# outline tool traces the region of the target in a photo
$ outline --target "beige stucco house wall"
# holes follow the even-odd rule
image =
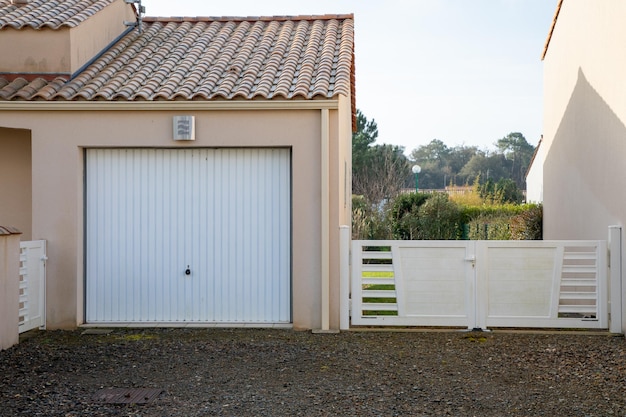
[[[19,273],[20,263],[19,259],[20,251],[20,231],[13,227],[9,227],[0,225],[0,350],[6,349],[18,343],[19,339],[18,329],[19,317]]]
[[[608,226],[626,224],[626,172],[623,168],[626,150],[626,55],[623,51],[626,44],[626,25],[622,24],[626,12],[626,3],[620,0],[587,1],[583,0],[564,0],[559,3],[556,17],[544,54],[544,112],[543,167],[544,233],[545,239],[606,239]]]
[[[23,240],[31,240],[32,216],[32,176],[30,131],[25,129],[14,129],[0,128],[0,180],[0,211],[3,224],[12,225],[24,233],[21,236]]]
[[[57,74],[73,74],[100,52],[112,41],[118,37],[126,28],[123,21],[135,21],[134,10],[122,0],[117,0],[98,12],[96,16],[86,20],[79,25],[69,25],[57,27],[53,24],[35,28],[29,26],[23,27],[18,30],[9,26],[2,31],[2,42],[0,42],[0,56],[6,57],[0,61],[0,72],[14,73]]]
[[[9,111],[10,104],[0,104],[0,125],[7,131],[29,132],[21,137],[31,140],[32,156],[22,151],[19,165],[32,165],[32,190],[22,184],[22,191],[32,194],[32,239],[47,239],[47,328],[71,328],[83,323],[84,301],[83,292],[84,230],[83,195],[84,149],[98,147],[162,147],[169,148],[182,146],[205,147],[287,147],[292,149],[293,226],[293,328],[319,328],[321,324],[322,253],[321,148],[323,113],[327,112],[329,119],[327,135],[330,143],[329,178],[328,238],[329,274],[331,289],[331,328],[339,328],[339,281],[338,234],[340,224],[349,224],[350,201],[349,180],[345,175],[351,171],[349,150],[345,144],[350,128],[350,117],[340,117],[340,105],[345,112],[345,99],[329,103],[301,104],[302,110],[289,103],[273,104],[276,109],[268,110],[256,104],[230,105],[228,110],[220,110],[220,105],[181,103],[181,110],[175,112],[175,104],[145,105],[148,109],[129,109],[127,105],[103,104],[92,111],[79,110],[85,103],[73,105],[73,110],[54,110],[56,102],[41,106],[46,110],[30,111]],[[190,142],[173,142],[172,137],[172,117],[182,113],[196,116],[196,141]],[[3,177],[0,185],[10,186],[10,177]],[[9,146],[2,140],[0,150]],[[22,224],[30,225],[20,218]]]
[[[288,148],[291,154],[291,303],[293,328],[299,329],[325,328],[339,328],[339,226],[350,225],[351,201],[351,135],[355,111],[353,55],[351,17],[337,18],[348,23],[337,36],[342,38],[341,68],[333,69],[333,76],[344,81],[340,93],[324,93],[317,84],[331,73],[315,77],[308,73],[304,62],[300,73],[306,76],[294,87],[323,92],[306,99],[306,94],[288,99],[289,89],[281,96],[268,97],[258,93],[246,100],[246,91],[234,89],[235,97],[227,97],[234,76],[250,76],[249,72],[239,72],[242,62],[209,71],[223,77],[225,85],[216,100],[201,96],[185,99],[190,90],[171,66],[163,70],[173,72],[173,81],[159,80],[164,89],[156,99],[108,98],[119,91],[119,80],[136,89],[144,87],[149,79],[142,82],[130,80],[149,59],[123,60],[118,54],[143,34],[134,32],[120,42],[118,48],[88,68],[75,79],[45,77],[51,73],[73,74],[98,50],[110,44],[127,29],[121,22],[134,16],[132,7],[121,0],[89,0],[105,6],[103,10],[74,27],[59,26],[48,39],[59,60],[54,63],[45,56],[46,47],[38,48],[39,60],[8,52],[6,56],[17,61],[0,71],[0,193],[18,196],[12,201],[0,200],[0,224],[10,224],[24,231],[23,240],[45,239],[47,243],[46,282],[46,325],[47,329],[72,328],[85,323],[85,247],[86,243],[85,206],[86,150],[92,148]],[[195,116],[195,141],[173,141],[173,116]],[[315,19],[309,16],[301,20],[280,18],[274,23],[308,31],[313,24],[335,25],[337,17],[326,16]],[[17,42],[46,42],[35,30],[5,27],[0,34]],[[229,31],[232,26],[249,24],[240,19],[231,24],[219,19],[214,24],[228,26],[222,31],[230,36],[267,36],[265,31]],[[149,22],[157,32],[182,23],[177,19],[163,21],[156,18]],[[113,80],[102,96],[94,96],[106,77]],[[278,91],[284,88],[279,73],[270,78]],[[44,66],[29,67],[25,61],[48,63]],[[255,25],[267,24],[273,18],[262,18]],[[328,282],[328,294],[322,294],[323,282]],[[15,73],[21,69],[28,74],[21,78]],[[317,83],[306,87],[307,77]],[[193,18],[189,25],[205,23]],[[44,0],[32,0],[36,8]],[[209,63],[224,65],[218,58]],[[251,67],[262,61],[252,59]],[[91,40],[91,32],[100,34]],[[149,56],[158,56],[151,48]],[[104,77],[88,86],[98,76]],[[106,66],[117,59],[119,64]],[[259,91],[267,86],[261,82]],[[214,22],[207,18],[206,26]],[[72,99],[78,90],[82,94]]]

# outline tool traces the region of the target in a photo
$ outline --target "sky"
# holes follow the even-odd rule
[[[257,16],[353,13],[355,22],[356,104],[367,118],[375,120],[379,131],[377,143],[403,146],[407,155],[413,150],[438,138],[448,146],[476,146],[485,150],[494,150],[496,141],[511,132],[521,132],[531,145],[536,145],[542,133],[543,117],[543,67],[541,56],[558,0],[232,0],[222,1],[198,0],[141,0],[148,16]]]

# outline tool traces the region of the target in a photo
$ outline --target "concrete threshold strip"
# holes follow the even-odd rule
[[[310,333],[317,334],[335,334],[347,332],[387,332],[391,333],[395,332],[400,333],[453,333],[457,332],[462,333],[480,332],[498,334],[498,333],[519,334],[581,335],[606,336],[625,337],[621,334],[612,333],[607,330],[587,329],[583,329],[517,328],[472,329],[456,327],[368,327],[354,326],[347,330],[329,330],[325,331],[318,329],[312,329]],[[85,329],[80,335],[107,335],[112,333],[117,329],[123,328],[130,329],[148,329],[151,327],[143,326],[100,327],[80,326]],[[260,329],[263,327],[249,327],[237,326],[233,327],[221,326],[217,328],[227,328],[236,329],[255,328]],[[289,330],[293,330],[292,327],[267,327]],[[194,326],[193,328],[201,329],[204,328],[215,328],[214,326],[206,327]],[[157,326],[152,326],[152,328],[162,328]],[[174,326],[162,326],[165,327],[176,327]]]
[[[607,330],[587,329],[566,329],[534,328],[504,328],[482,329],[472,329],[453,327],[360,327],[352,327],[347,331],[352,332],[386,332],[409,333],[464,333],[509,334],[524,334],[547,335],[577,335],[600,336],[608,336],[623,337],[626,335],[619,333],[612,333]]]
[[[130,329],[153,328],[222,328],[233,329],[246,328],[261,329],[265,328],[272,329],[293,329],[292,323],[239,323],[217,322],[135,322],[131,323],[84,323],[77,327],[86,329],[109,328],[126,328]]]

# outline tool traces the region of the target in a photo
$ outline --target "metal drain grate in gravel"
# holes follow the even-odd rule
[[[164,390],[163,389],[145,388],[106,388],[98,391],[93,395],[93,400],[100,402],[119,404],[141,404],[153,402]]]

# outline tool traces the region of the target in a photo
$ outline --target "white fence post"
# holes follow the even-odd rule
[[[350,300],[350,237],[350,227],[345,225],[340,226],[340,330],[349,330]]]
[[[622,230],[621,226],[609,226],[609,263],[610,267],[609,288],[610,317],[609,330],[612,333],[626,333],[625,329],[626,321],[624,306],[625,301],[623,292],[622,265],[622,255],[621,234]]]

